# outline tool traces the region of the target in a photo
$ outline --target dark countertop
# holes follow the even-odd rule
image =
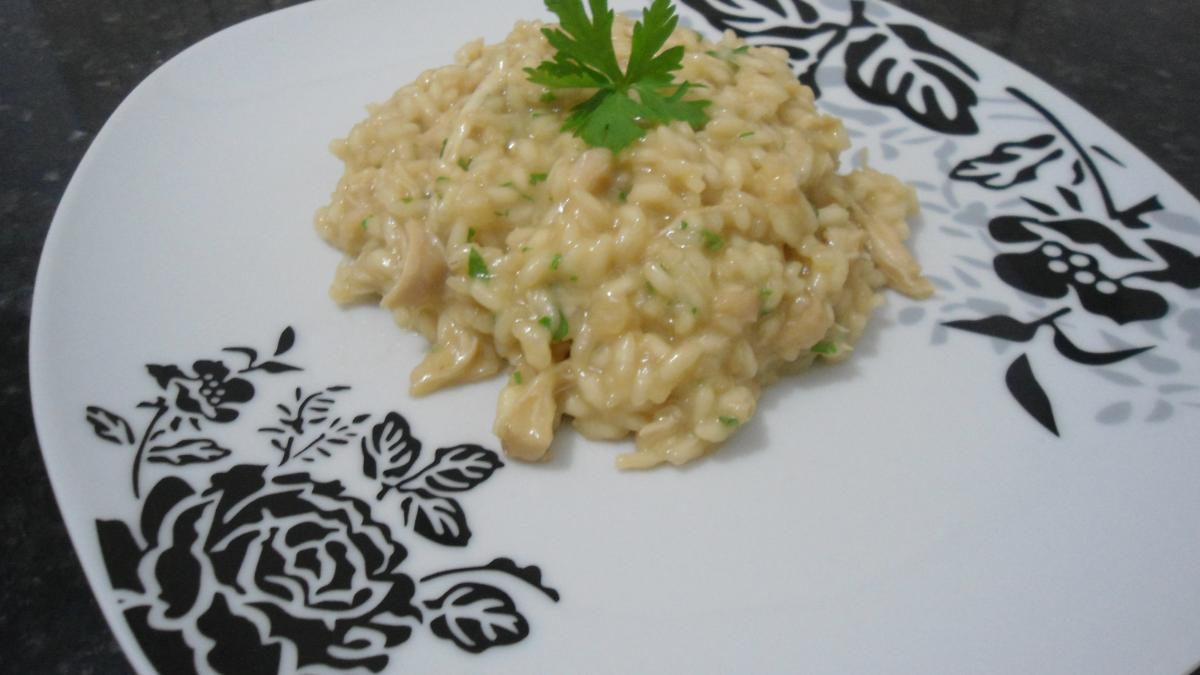
[[[130,90],[159,64],[213,32],[268,11],[300,3],[296,0],[203,0],[185,3],[154,0],[4,0],[0,5],[0,254],[0,327],[0,443],[6,452],[0,514],[0,671],[18,673],[121,673],[130,671],[91,595],[62,524],[41,461],[30,412],[27,357],[28,327],[34,278],[43,240],[58,200],[91,139]],[[1195,41],[1200,31],[1200,4],[1194,0],[1057,0],[1048,4],[1018,0],[896,0],[898,4],[950,28],[1025,67],[1082,104],[1139,147],[1194,194],[1200,194],[1200,132],[1200,60]]]

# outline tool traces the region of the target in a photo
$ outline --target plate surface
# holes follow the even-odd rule
[[[913,248],[938,287],[936,298],[915,304],[892,293],[852,360],[769,388],[754,420],[719,454],[684,468],[629,474],[611,468],[620,446],[590,443],[565,430],[548,465],[505,463],[490,432],[498,381],[411,400],[406,379],[423,346],[374,307],[340,310],[325,293],[339,254],[317,239],[310,221],[341,173],[325,146],[361,117],[362,111],[478,35],[493,43],[519,18],[544,16],[537,0],[482,4],[325,0],[253,20],[205,40],[161,68],[130,96],[97,137],[62,201],[44,250],[32,318],[31,375],[39,438],[65,520],[103,610],[135,667],[144,672],[795,672],[919,672],[1176,673],[1193,665],[1200,628],[1200,459],[1195,452],[1200,398],[1200,204],[1122,139],[1061,95],[997,57],[919,18],[883,3],[682,0],[686,24],[709,35],[731,28],[755,43],[789,48],[798,76],[818,88],[822,108],[844,117],[861,160],[915,184],[923,206]]]

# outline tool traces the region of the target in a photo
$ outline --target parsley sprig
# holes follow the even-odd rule
[[[646,135],[646,125],[682,120],[699,129],[709,120],[705,112],[710,100],[683,100],[688,91],[697,85],[687,81],[675,83],[673,73],[681,68],[684,48],[679,45],[659,52],[676,27],[678,18],[670,0],[655,0],[634,26],[629,60],[624,72],[617,60],[612,38],[614,12],[608,9],[607,0],[588,0],[592,16],[589,20],[582,0],[545,0],[546,8],[558,16],[562,28],[545,28],[542,32],[557,51],[553,59],[542,62],[538,67],[525,69],[529,80],[552,89],[597,88],[595,95],[573,108],[563,127],[594,147],[606,147],[616,153]]]

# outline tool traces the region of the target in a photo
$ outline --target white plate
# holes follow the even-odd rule
[[[906,12],[875,2],[855,21],[846,2],[787,3],[686,0],[680,14],[698,31],[727,23],[759,43],[792,46],[798,72],[821,87],[820,105],[841,115],[874,165],[917,184],[924,207],[914,249],[940,289],[934,300],[915,304],[892,294],[852,361],[787,381],[766,393],[759,416],[716,456],[681,469],[619,474],[611,465],[622,446],[588,443],[566,430],[549,465],[500,464],[490,430],[498,381],[410,400],[405,381],[423,346],[377,309],[339,310],[325,292],[339,255],[316,238],[310,220],[341,172],[326,143],[349,129],[363,111],[476,35],[501,40],[516,18],[544,16],[537,0],[496,3],[325,0],[256,19],[206,40],[157,71],[130,96],[97,137],[65,195],[46,244],[34,302],[31,355],[34,404],[45,460],[76,548],[108,620],[137,670],[490,672],[913,672],[1178,673],[1200,658],[1200,458],[1196,445],[1200,399],[1200,204],[1121,138],[1060,94],[993,55]],[[411,458],[410,481],[395,478]],[[363,459],[383,447],[373,469]]]

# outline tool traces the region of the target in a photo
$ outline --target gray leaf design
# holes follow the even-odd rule
[[[1126,400],[1109,405],[1102,409],[1097,413],[1095,418],[1098,423],[1106,425],[1117,425],[1126,422],[1130,417],[1132,413],[1132,404]]]
[[[1164,421],[1172,417],[1174,413],[1174,406],[1168,402],[1160,399],[1145,420],[1148,423],[1156,423]]]

